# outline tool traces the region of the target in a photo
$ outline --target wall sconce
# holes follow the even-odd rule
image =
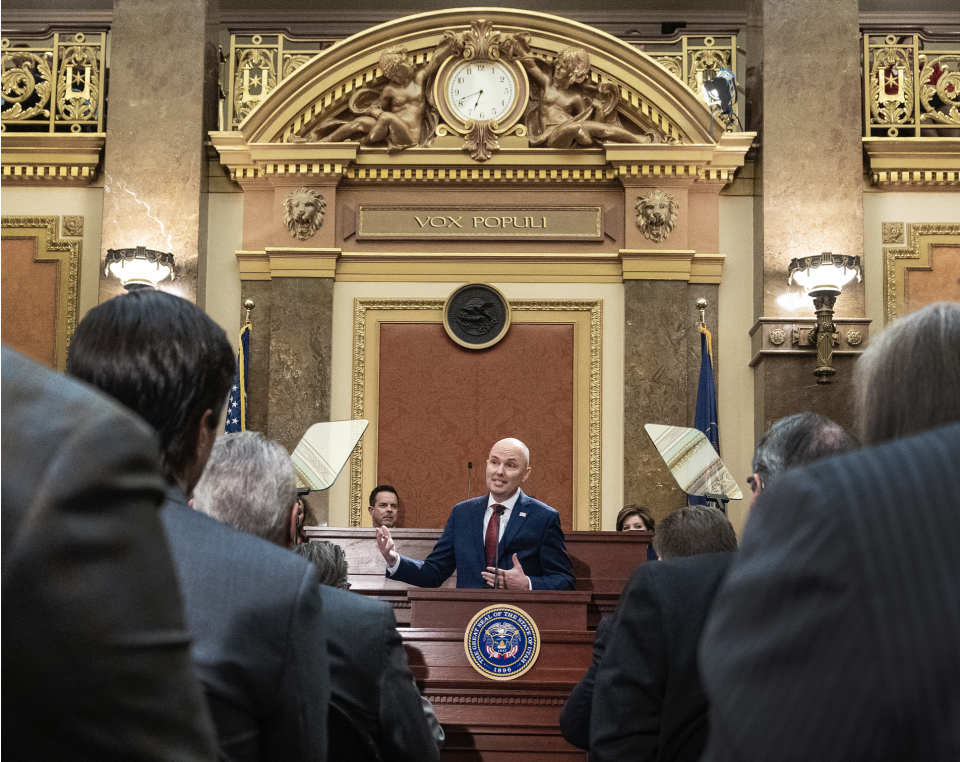
[[[835,370],[832,366],[833,339],[836,328],[833,322],[834,306],[843,286],[855,277],[859,282],[862,277],[861,256],[840,255],[827,252],[821,254],[792,259],[788,269],[788,284],[794,283],[803,287],[806,294],[813,298],[818,323],[811,331],[810,341],[816,343],[818,366],[814,372],[818,384],[829,384]]]
[[[105,261],[105,275],[109,273],[118,278],[126,290],[132,291],[144,288],[156,288],[159,283],[167,278],[174,279],[174,259],[173,254],[151,250],[139,246],[134,248],[116,249],[108,249]]]

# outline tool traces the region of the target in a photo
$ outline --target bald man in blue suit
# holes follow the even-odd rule
[[[495,563],[498,587],[510,589],[541,589],[574,590],[574,577],[557,511],[549,506],[524,494],[519,487],[530,474],[529,449],[517,439],[504,439],[494,444],[487,462],[486,478],[489,494],[457,504],[452,511],[442,535],[426,560],[420,561],[400,556],[386,526],[377,529],[378,546],[387,564],[387,577],[421,587],[438,587],[457,570],[457,588],[482,588],[495,586]],[[485,550],[486,537],[496,534],[497,526],[490,530],[489,523],[500,510],[501,508],[497,562],[487,562]]]

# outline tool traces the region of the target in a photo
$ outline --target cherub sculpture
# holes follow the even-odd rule
[[[616,107],[619,100],[619,90],[614,83],[603,83],[597,86],[587,80],[591,66],[589,55],[585,49],[578,47],[565,48],[555,59],[552,71],[545,70],[545,63],[530,55],[528,35],[516,35],[512,38],[509,53],[525,67],[531,80],[536,86],[526,120],[531,145],[545,145],[551,148],[570,148],[576,146],[595,146],[605,142],[628,143],[644,143],[659,142],[659,136],[653,133],[637,135],[627,130],[620,124],[616,114]]]
[[[443,61],[462,50],[463,44],[457,35],[448,30],[428,64],[416,70],[406,48],[392,45],[380,55],[380,68],[389,81],[380,91],[368,88],[358,89],[350,99],[349,109],[358,116],[350,121],[327,119],[317,125],[317,119],[307,124],[292,138],[293,142],[341,142],[360,136],[360,145],[370,145],[385,141],[391,153],[417,145],[428,145],[432,142],[438,121],[438,113],[428,102],[429,84]]]

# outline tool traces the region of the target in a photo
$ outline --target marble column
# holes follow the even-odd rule
[[[641,503],[650,508],[657,519],[686,504],[686,496],[677,485],[643,427],[647,423],[686,426],[693,426],[700,361],[695,300],[702,297],[711,301],[714,326],[709,326],[715,331],[717,286],[711,285],[693,285],[677,280],[625,280],[624,373],[624,503]]]
[[[747,127],[759,131],[755,215],[755,314],[759,322],[755,332],[764,349],[755,356],[755,432],[758,437],[777,418],[804,410],[820,411],[844,424],[850,424],[849,389],[854,358],[863,347],[841,341],[835,361],[837,372],[832,385],[817,386],[814,379],[815,353],[812,347],[793,344],[792,320],[814,317],[812,299],[796,297],[800,290],[787,286],[789,260],[828,251],[854,256],[863,254],[863,166],[861,136],[862,111],[858,0],[752,0],[748,23]],[[864,285],[854,282],[845,287],[835,306],[837,318],[865,318]],[[771,331],[785,328],[786,340]],[[880,277],[879,273],[866,273],[866,277]]]
[[[330,409],[333,296],[334,278],[308,277],[277,277],[271,283],[270,347],[268,399],[269,421],[267,433],[270,438],[278,441],[291,452],[309,427],[315,423],[330,421]],[[307,502],[307,525],[325,524],[328,513],[327,492],[310,494]]]
[[[104,167],[104,201],[101,263],[108,249],[141,246],[174,254],[176,265],[176,278],[161,284],[161,288],[203,305],[206,237],[199,230],[205,224],[206,162],[203,140],[208,130],[216,128],[218,59],[217,43],[219,0],[114,0],[111,46],[110,87]],[[124,291],[117,280],[101,270],[99,297],[101,302]]]

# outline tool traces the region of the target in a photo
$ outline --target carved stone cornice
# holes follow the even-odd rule
[[[895,137],[891,138],[863,138],[863,144],[867,154],[870,174],[874,183],[884,190],[898,190],[922,188],[960,187],[960,138]]]
[[[96,180],[101,161],[106,137],[104,133],[88,134],[13,133],[5,131],[2,141],[2,172],[3,182],[10,185],[79,186],[88,185]]]
[[[767,356],[800,355],[816,356],[817,352],[816,344],[810,340],[809,333],[817,324],[817,317],[760,317],[750,331],[752,346],[752,358],[749,365],[754,368]],[[837,328],[833,343],[834,347],[833,356],[861,355],[868,343],[870,319],[864,318],[841,318],[833,317],[833,322]]]
[[[232,179],[246,189],[292,183],[336,184],[342,179],[352,182],[415,183],[527,184],[532,182],[553,184],[604,183],[619,181],[625,186],[648,185],[667,179],[688,184],[715,183],[721,188],[732,180],[753,140],[754,133],[735,134],[725,133],[719,144],[607,144],[603,149],[583,150],[503,147],[482,164],[475,163],[458,147],[412,148],[392,155],[387,149],[360,149],[359,143],[279,143],[247,144],[241,132],[210,132],[211,139]]]

